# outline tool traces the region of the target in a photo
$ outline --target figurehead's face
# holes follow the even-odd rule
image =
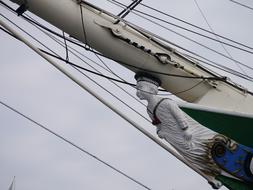
[[[153,95],[157,95],[158,91],[158,86],[157,86],[154,84],[150,82],[144,81],[141,81],[137,82],[137,90],[136,94],[138,98],[139,97],[142,100],[147,100]]]

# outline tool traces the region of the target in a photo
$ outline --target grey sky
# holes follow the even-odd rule
[[[181,190],[212,189],[203,179],[147,138],[134,128],[91,96],[85,92],[24,45],[0,31],[1,60],[0,65],[0,99],[65,137],[153,189]],[[111,189],[130,190],[141,190],[142,188],[93,159],[37,127],[33,124],[0,105],[0,189],[7,189],[14,175],[16,177],[16,190],[27,190],[32,189],[43,190],[47,189],[76,190],[86,189],[93,190]],[[252,37],[253,29],[252,25],[253,11],[238,6],[227,0],[198,0],[199,3],[215,32],[246,44],[253,47]],[[205,28],[207,27],[193,0],[164,1],[160,0],[153,1],[145,0],[144,3]],[[239,70],[235,64],[203,49],[163,29],[159,29],[159,34],[172,41],[232,68]],[[98,88],[77,72],[70,69],[78,77],[119,108],[124,111],[133,119],[155,135],[155,128],[139,117],[120,103]],[[21,19],[0,7],[0,12],[21,26],[64,56],[64,50]],[[145,108],[103,79],[94,77],[98,81],[104,86],[114,92],[129,104],[147,116]],[[253,56],[233,49],[227,48],[234,58],[253,67]],[[129,81],[134,82],[133,73],[113,63],[106,61],[112,70]],[[158,34],[157,28],[152,25],[129,14],[128,19]],[[115,13],[121,11],[104,0],[88,1]],[[189,35],[203,43],[224,53],[220,45],[195,36]],[[247,82],[233,78],[248,88],[253,90],[252,83]],[[98,61],[93,55],[81,50],[86,55]],[[131,88],[122,86],[134,95],[135,91]],[[248,0],[242,1],[252,7],[253,3]],[[81,62],[71,55],[71,60],[81,63]],[[253,72],[245,69],[247,73],[253,76]],[[13,6],[8,0],[3,1]],[[131,1],[122,1],[128,3]]]

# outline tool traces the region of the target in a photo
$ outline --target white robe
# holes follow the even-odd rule
[[[203,126],[194,120],[180,109],[176,103],[172,100],[168,99],[165,99],[160,102],[155,111],[155,116],[159,119],[161,123],[156,125],[157,127],[157,133],[160,138],[164,139],[172,145],[183,157],[197,168],[209,175],[217,176],[220,172],[219,167],[215,164],[211,156],[211,147],[213,138],[217,133]],[[154,120],[153,110],[151,110],[148,104],[148,113],[152,120]]]

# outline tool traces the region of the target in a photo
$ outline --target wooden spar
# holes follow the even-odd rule
[[[186,101],[225,110],[248,113],[253,113],[253,96],[244,89],[236,85],[232,86],[229,82],[210,80],[194,79],[164,75],[159,73],[166,73],[188,77],[215,77],[218,75],[213,72],[204,68],[184,57],[174,49],[151,39],[151,36],[139,28],[132,27],[126,22],[121,20],[118,24],[114,24],[118,18],[107,12],[97,8],[89,3],[75,0],[27,0],[29,12],[30,11],[67,33],[71,36],[87,44],[98,51],[129,69],[135,72],[139,71],[148,70],[154,75],[160,78],[162,82],[162,87],[172,93],[184,92],[176,95]],[[10,1],[21,4],[24,0],[12,0]]]
[[[196,168],[192,165],[186,160],[172,149],[163,143],[135,122],[114,106],[110,103],[104,99],[98,94],[81,81],[75,77],[63,67],[59,65],[52,59],[50,57],[43,53],[36,47],[19,34],[9,26],[1,20],[0,21],[0,25],[4,27],[4,28],[12,33],[15,37],[25,44],[43,58],[66,76],[84,90],[86,91],[93,96],[102,103],[129,123],[134,127],[145,135],[164,149],[174,156],[179,160],[189,167],[204,178],[210,183],[213,184],[215,183],[215,179],[209,176],[208,176],[201,171]]]

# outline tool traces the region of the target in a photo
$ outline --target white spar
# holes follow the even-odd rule
[[[21,4],[25,2],[27,3],[28,10],[69,34],[71,36],[87,44],[107,57],[111,58],[134,72],[146,70],[153,71],[152,74],[161,79],[163,88],[173,93],[185,91],[176,95],[184,100],[202,105],[230,111],[242,112],[246,113],[253,114],[253,96],[240,86],[232,85],[229,82],[210,80],[194,79],[169,76],[157,73],[166,73],[185,76],[196,77],[217,77],[217,74],[204,68],[200,65],[195,63],[183,56],[176,50],[152,39],[152,36],[147,33],[140,28],[131,26],[125,20],[115,24],[117,17],[88,3],[75,0],[10,0],[16,3]]]

